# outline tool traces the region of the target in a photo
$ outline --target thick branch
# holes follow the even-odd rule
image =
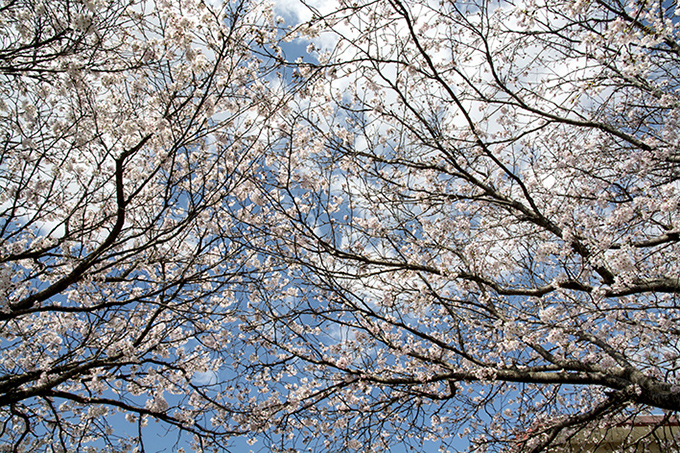
[[[116,240],[122,229],[125,222],[125,209],[126,205],[123,180],[124,162],[127,158],[142,148],[152,135],[148,134],[134,147],[116,159],[115,178],[117,207],[116,222],[104,242],[66,276],[56,282],[45,289],[11,305],[11,310],[19,310],[31,308],[36,302],[40,302],[48,299],[64,291],[71,285],[80,280],[84,274],[95,262]]]

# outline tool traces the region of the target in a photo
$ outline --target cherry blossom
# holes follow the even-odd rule
[[[394,444],[489,451],[542,451],[584,436],[594,439],[645,414],[663,414],[661,425],[680,409],[678,304],[680,185],[678,69],[679,43],[675,5],[665,2],[530,0],[518,2],[389,0],[307,4],[301,25],[285,24],[275,4],[261,2],[17,0],[0,7],[0,129],[4,138],[0,162],[0,411],[2,442],[15,451],[140,451],[151,448],[147,430],[157,422],[177,436],[175,448],[223,452],[237,435],[252,445],[276,451],[390,451]],[[300,57],[287,46],[308,50]]]
[[[216,7],[202,1],[18,1],[6,2],[0,9],[0,130],[4,138],[0,164],[0,387],[1,442],[13,451],[144,451],[146,425],[154,420],[177,432],[178,444],[200,450],[228,445],[228,438],[248,430],[232,421],[231,412],[243,412],[239,404],[225,399],[235,375],[224,370],[224,349],[228,347],[235,324],[236,303],[247,284],[259,284],[258,270],[245,264],[250,257],[233,238],[241,234],[235,220],[243,207],[237,200],[257,199],[244,176],[257,167],[267,148],[265,123],[278,107],[283,91],[268,88],[275,76],[271,60],[252,51],[275,48],[278,29],[267,24],[270,6],[232,1]]]
[[[256,354],[237,368],[262,391],[251,396],[261,408],[269,408],[269,426],[261,424],[273,447],[389,451],[391,445],[409,443],[422,451],[430,441],[459,448],[459,434],[472,451],[539,451],[564,444],[575,435],[597,436],[644,413],[672,413],[680,410],[677,316],[680,268],[678,244],[679,184],[677,63],[679,47],[674,5],[667,2],[561,1],[490,2],[474,1],[439,2],[387,0],[341,2],[332,13],[309,6],[312,18],[297,29],[320,62],[300,67],[299,74],[311,81],[278,127],[287,142],[268,158],[269,166],[256,182],[270,194],[249,222],[272,266],[286,267],[252,302],[242,318]],[[329,49],[315,36],[332,33],[336,44]]]

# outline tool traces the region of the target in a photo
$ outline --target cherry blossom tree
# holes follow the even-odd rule
[[[0,441],[3,451],[144,451],[144,427],[151,421],[161,422],[169,431],[170,442],[203,450],[227,447],[226,438],[247,429],[231,420],[239,405],[226,399],[233,373],[219,373],[227,341],[224,332],[231,332],[239,291],[260,280],[241,243],[233,214],[251,205],[246,174],[254,168],[268,145],[265,124],[284,99],[268,54],[278,26],[269,6],[245,1],[226,2],[218,7],[202,1],[9,0],[0,5],[0,132],[3,138],[0,161]]]
[[[309,39],[319,64],[300,64],[298,75],[311,83],[277,127],[286,142],[268,157],[267,170],[250,179],[261,191],[259,215],[249,220],[252,242],[264,257],[287,267],[250,296],[250,312],[242,315],[247,342],[256,352],[236,367],[250,383],[252,397],[274,425],[266,431],[276,448],[306,447],[328,450],[389,451],[391,444],[411,444],[421,451],[428,440],[456,446],[453,437],[464,437],[473,451],[542,451],[587,436],[597,443],[608,426],[626,424],[638,414],[662,414],[661,424],[680,409],[680,299],[680,154],[678,146],[680,35],[674,2],[601,0],[497,2],[490,1],[343,0],[332,13],[310,9],[314,17],[297,30]],[[317,37],[323,34],[337,41],[328,49]]]
[[[457,446],[457,435],[475,451],[541,451],[587,438],[597,443],[608,426],[624,426],[639,414],[655,414],[661,425],[680,409],[678,319],[680,182],[678,67],[680,51],[675,5],[664,1],[569,0],[524,2],[389,0],[340,2],[332,12],[310,8],[312,19],[293,30],[282,28],[270,5],[240,1],[215,5],[199,1],[10,0],[0,5],[0,126],[4,138],[0,164],[0,440],[13,451],[144,451],[149,422],[160,422],[177,444],[201,451],[226,449],[232,436],[247,434],[276,450],[388,451],[393,444]],[[308,40],[317,63],[287,62],[278,38]]]

